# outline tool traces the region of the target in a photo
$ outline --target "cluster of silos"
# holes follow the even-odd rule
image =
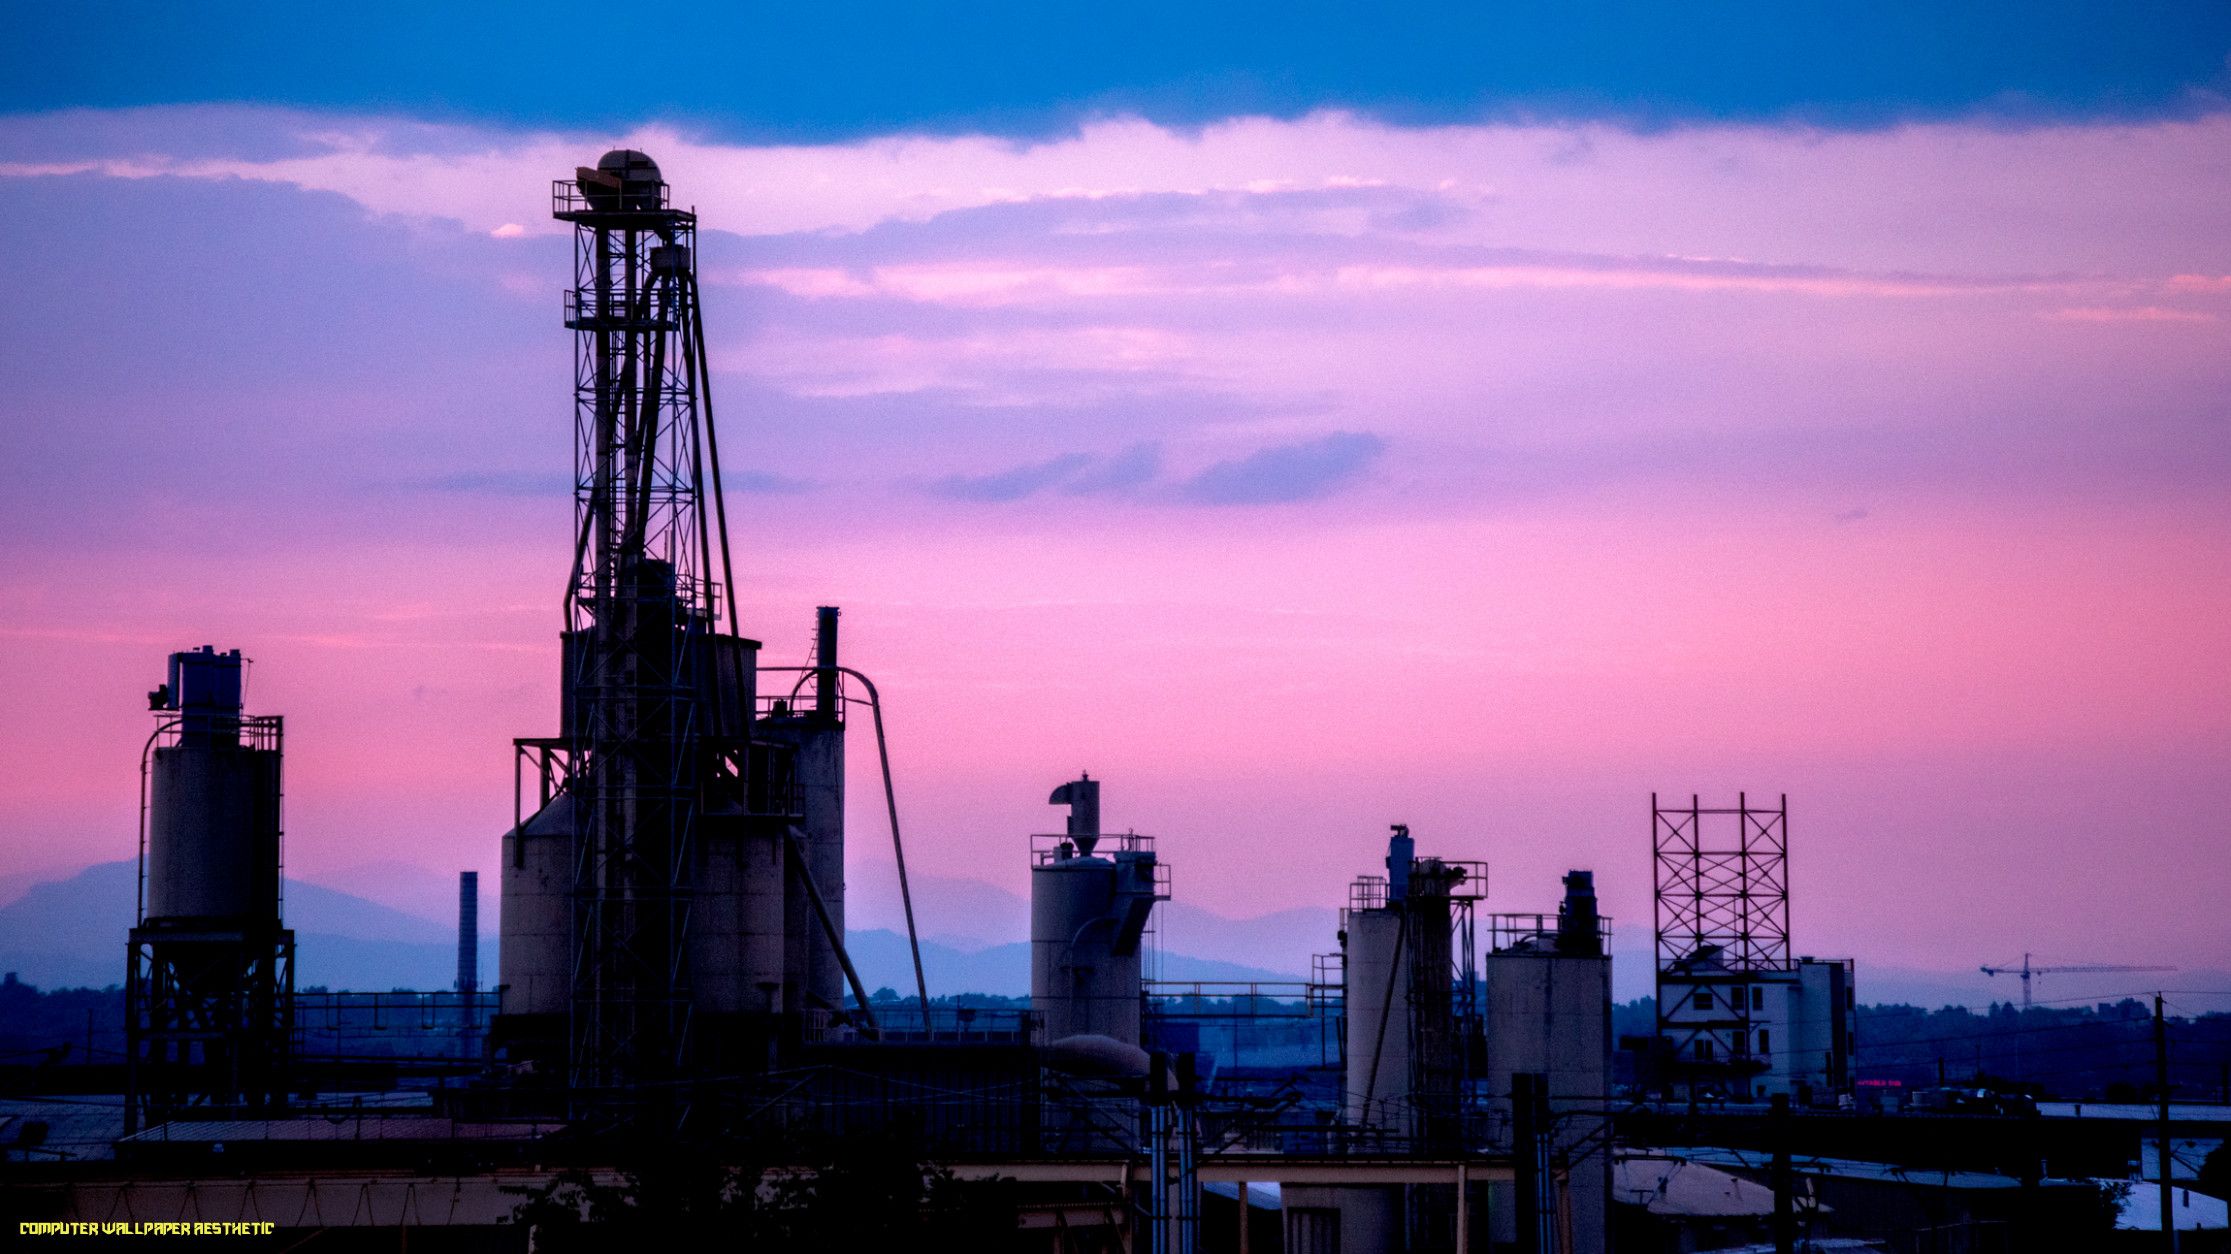
[[[518,741],[515,823],[504,837],[499,1016],[491,1035],[506,1060],[554,1060],[572,1087],[628,1096],[664,1091],[663,1080],[749,1068],[783,1048],[848,1030],[843,949],[843,722],[836,655],[837,611],[823,608],[814,666],[763,669],[757,642],[741,637],[721,493],[697,270],[695,212],[676,206],[654,160],[622,148],[552,185],[552,217],[572,226],[575,267],[562,307],[574,340],[575,555],[564,601],[558,735]],[[810,676],[812,697],[771,693],[762,710],[761,678],[772,670]]]
[[[1499,916],[1490,927],[1491,944],[1480,962],[1486,1039],[1484,1088],[1490,1108],[1506,1116],[1492,1122],[1492,1149],[1511,1153],[1525,1167],[1517,1184],[1493,1186],[1489,1211],[1493,1240],[1516,1242],[1522,1224],[1534,1225],[1538,1238],[1554,1233],[1553,1243],[1532,1246],[1568,1254],[1599,1254],[1606,1246],[1612,1172],[1605,1113],[1611,1080],[1611,965],[1590,871],[1575,870],[1564,876],[1564,898],[1553,924],[1526,916]]]
[[[763,1063],[773,1050],[840,1031],[845,1008],[843,962],[844,732],[837,646],[837,609],[818,611],[815,666],[796,669],[807,681],[760,706],[758,642],[734,636],[701,635],[697,706],[706,716],[680,926],[694,1052],[706,1067]],[[584,912],[598,907],[599,884],[584,881],[580,800],[559,766],[538,769],[571,740],[521,741],[521,819],[503,838],[497,1042],[513,1056],[561,1054],[568,1025],[582,996],[579,958]],[[569,729],[578,717],[568,679],[564,716]],[[570,675],[576,651],[564,650]]]
[[[127,991],[128,1127],[161,1120],[189,1107],[217,1113],[264,1109],[282,1102],[292,1017],[292,934],[284,928],[281,905],[281,720],[243,715],[246,663],[239,652],[205,647],[169,657],[167,681],[149,695],[158,723],[142,762],[143,814],[139,918],[130,933]]]
[[[1099,817],[1100,783],[1086,776],[1055,789],[1048,803],[1070,807],[1066,831],[1055,838],[1038,838],[1031,878],[1031,1002],[1043,1040],[1049,1044],[1077,1037],[1103,1037],[1137,1048],[1142,1036],[1143,978],[1141,943],[1155,902],[1167,896],[1158,879],[1159,863],[1150,842],[1136,835],[1102,836]]]
[[[1469,903],[1484,893],[1484,867],[1418,855],[1407,827],[1396,824],[1388,840],[1384,875],[1358,878],[1341,917],[1344,1076],[1341,1117],[1351,1153],[1448,1152],[1462,1150],[1466,1126],[1466,1071],[1474,1046],[1470,1016],[1459,1013],[1458,998],[1468,968],[1460,938]],[[1288,1208],[1336,1217],[1339,1249],[1394,1250],[1409,1248],[1414,1236],[1427,1247],[1453,1229],[1454,1188],[1435,1186],[1288,1186],[1284,1192]]]

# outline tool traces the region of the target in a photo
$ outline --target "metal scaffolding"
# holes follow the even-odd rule
[[[716,549],[707,503],[719,510],[717,474],[705,474],[711,442],[696,281],[695,214],[673,208],[655,166],[636,153],[553,185],[553,216],[574,225],[575,282],[565,299],[565,324],[575,332],[575,557],[566,599],[566,785],[574,793],[573,974],[568,1077],[581,1088],[651,1081],[686,1070],[691,1037],[689,947],[693,853],[708,733],[750,714],[704,708],[720,699],[711,644],[727,588],[724,526]]]
[[[1757,976],[1793,970],[1789,924],[1786,794],[1772,808],[1752,806],[1741,792],[1734,808],[1705,808],[1694,794],[1688,807],[1663,805],[1653,793],[1654,901],[1658,1036],[1684,1075],[1734,1079],[1760,1066],[1748,1053]]]

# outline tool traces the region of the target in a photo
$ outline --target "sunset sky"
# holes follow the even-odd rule
[[[252,656],[251,706],[288,716],[288,871],[346,889],[393,863],[490,872],[511,809],[510,738],[555,732],[561,592],[570,551],[569,238],[549,216],[549,183],[615,145],[645,149],[701,217],[706,309],[746,628],[780,665],[804,661],[815,604],[842,605],[849,658],[882,687],[914,865],[1021,889],[1047,789],[1082,768],[1107,779],[1106,819],[1159,834],[1184,899],[1228,916],[1334,903],[1400,820],[1427,851],[1494,863],[1493,909],[1549,910],[1566,867],[1592,867],[1624,938],[1649,931],[1649,794],[1790,795],[1797,949],[1949,970],[2021,955],[2231,968],[2231,6],[1913,5],[1550,6],[1388,8],[1154,3],[1091,11],[1017,2],[934,19],[918,6],[535,7],[452,20],[435,4],[312,18],[295,6],[14,6],[0,43],[1,429],[0,876],[130,856],[146,701],[170,650],[210,643]],[[871,769],[853,776],[856,922],[889,898],[880,799]]]

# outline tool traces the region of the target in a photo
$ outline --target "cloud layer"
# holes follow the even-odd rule
[[[274,109],[199,106],[0,117],[0,187],[27,248],[0,321],[11,457],[0,462],[9,670],[20,699],[57,717],[0,739],[25,784],[0,801],[0,822],[106,857],[128,852],[140,695],[164,651],[207,641],[256,655],[258,703],[293,717],[290,866],[376,843],[430,864],[483,856],[509,815],[504,739],[548,731],[569,510],[570,352],[558,315],[570,244],[547,216],[548,181],[616,141],[649,149],[702,217],[706,297],[747,627],[794,656],[816,604],[844,603],[849,644],[891,697],[896,766],[929,863],[952,874],[1012,866],[1045,784],[1085,766],[1118,780],[1125,820],[1179,839],[1200,902],[1230,912],[1332,900],[1394,815],[1457,856],[1491,856],[1538,906],[1567,865],[1597,865],[1617,915],[1646,913],[1647,866],[1631,816],[1647,789],[1787,788],[1807,806],[1806,858],[1873,904],[1802,907],[1818,943],[2000,948],[2025,927],[2103,936],[2117,892],[2170,894],[2164,917],[2202,919],[2231,887],[2208,852],[2231,743],[2220,649],[2231,553],[2231,120],[2216,114],[2016,128],[1943,121],[1854,132],[1790,126],[1390,125],[1339,112],[1178,128],[1116,117],[1043,142],[904,134],[826,144],[736,145],[665,127],[603,135]],[[1999,902],[1961,897],[1962,869],[2021,881]],[[1965,862],[1927,892],[1906,869],[1923,857]],[[2036,854],[2068,831],[2112,832],[2113,858],[2070,841]],[[1279,877],[1251,873],[1271,846],[1296,852]],[[2224,938],[2195,924],[2174,941],[2220,953]],[[2149,780],[2142,830],[2121,800]]]

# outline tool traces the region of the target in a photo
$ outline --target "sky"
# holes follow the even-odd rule
[[[211,643],[252,657],[251,706],[288,717],[288,870],[339,887],[494,864],[511,811],[510,738],[552,733],[569,526],[570,346],[559,315],[571,244],[549,214],[549,183],[615,145],[648,150],[701,221],[706,310],[745,626],[778,665],[805,659],[815,604],[843,606],[847,654],[884,692],[911,866],[1021,889],[1047,789],[1083,768],[1106,780],[1105,818],[1158,836],[1185,900],[1232,917],[1338,901],[1404,821],[1427,852],[1493,863],[1490,909],[1551,910],[1565,868],[1593,868],[1621,937],[1647,943],[1651,797],[1789,797],[1796,950],[1947,970],[2020,957],[2231,968],[2231,640],[2231,7],[2200,4],[1763,5],[1272,5],[664,6],[656,20],[603,7],[11,6],[0,46],[0,187],[11,298],[0,304],[0,687],[0,876],[130,856],[147,692],[171,650]],[[873,772],[853,776],[854,920],[888,914],[891,873]]]

